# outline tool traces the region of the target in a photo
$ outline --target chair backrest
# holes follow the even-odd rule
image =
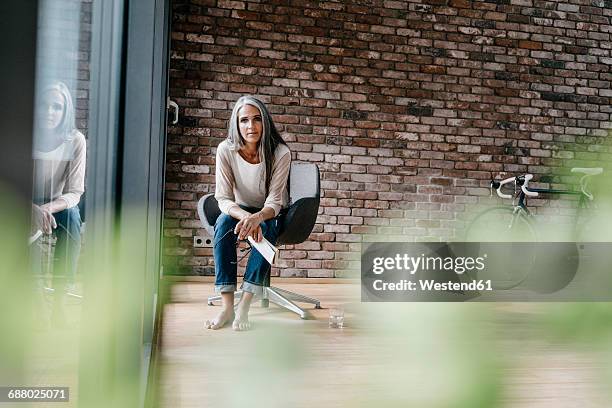
[[[290,244],[297,244],[305,241],[312,231],[317,217],[320,199],[320,177],[318,168],[315,163],[292,162],[290,170],[288,186],[289,190],[289,207],[283,210],[280,217],[281,226],[277,245]],[[202,197],[198,202],[197,209],[200,220],[204,229],[212,236],[214,235],[214,227],[216,220],[221,213],[213,192]]]
[[[320,196],[320,182],[319,171],[317,165],[313,163],[297,162],[292,162],[291,165],[289,179],[289,203],[292,204],[303,198],[312,198]]]
[[[78,204],[80,216],[83,223],[86,221],[86,195],[84,191],[81,196]]]
[[[197,207],[198,215],[203,227],[207,232],[210,236],[214,236],[214,226],[217,219],[221,213],[219,208],[218,203],[214,196],[214,193],[210,193],[200,198],[198,202]]]
[[[320,175],[317,165],[313,163],[292,162],[289,178],[289,191],[290,205],[284,212],[284,216],[280,218],[281,225],[279,234],[276,245],[297,244],[304,242],[311,233],[317,218],[320,200]]]

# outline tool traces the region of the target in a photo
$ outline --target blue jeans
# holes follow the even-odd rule
[[[55,231],[57,239],[54,254],[54,265],[53,269],[55,277],[60,278],[64,278],[70,283],[74,283],[76,275],[78,260],[80,254],[81,244],[81,227],[82,223],[78,206],[75,206],[53,214],[57,224]]]
[[[233,232],[238,220],[226,214],[222,213],[217,219],[214,228],[214,247],[213,251],[215,263],[215,289],[217,293],[234,292],[237,287],[237,236]],[[269,286],[269,278],[271,266],[267,261],[256,249],[252,249],[247,264],[243,281],[242,290],[261,296],[264,286]],[[279,226],[276,218],[260,223],[263,235],[271,244],[275,244],[277,239]]]

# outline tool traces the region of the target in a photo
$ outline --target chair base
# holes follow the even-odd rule
[[[306,319],[307,315],[307,312],[296,305],[294,301],[305,303],[314,304],[316,309],[321,309],[320,302],[319,300],[289,291],[275,287],[264,287],[262,296],[260,297],[262,307],[269,307],[269,301],[279,306],[289,310],[299,315],[302,319]],[[213,305],[213,302],[221,300],[221,295],[208,297],[208,305]],[[240,299],[242,295],[242,290],[235,291],[235,299]]]

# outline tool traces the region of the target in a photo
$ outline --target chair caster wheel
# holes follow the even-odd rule
[[[210,301],[208,302],[208,306],[214,306],[214,303]]]
[[[321,303],[317,303],[316,305],[315,303],[315,309],[322,309],[321,305],[319,304]]]

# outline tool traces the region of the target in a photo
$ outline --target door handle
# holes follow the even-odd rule
[[[174,118],[171,123],[172,125],[176,125],[178,123],[179,119],[179,107],[177,103],[168,98],[168,109],[172,109],[171,108],[174,110]]]

